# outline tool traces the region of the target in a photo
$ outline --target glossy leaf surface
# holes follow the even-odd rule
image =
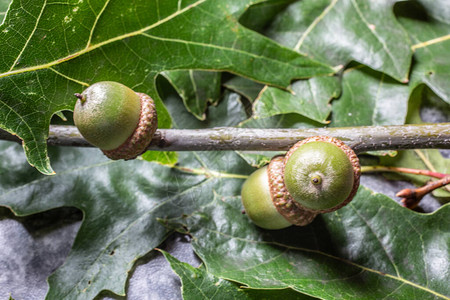
[[[324,299],[379,299],[388,296],[397,299],[425,299],[446,298],[450,293],[447,283],[450,275],[448,269],[449,209],[448,205],[430,215],[422,215],[403,208],[385,196],[376,194],[365,188],[361,187],[355,199],[347,206],[334,213],[321,215],[308,226],[271,231],[257,229],[240,210],[241,205],[238,197],[216,197],[215,202],[193,216],[187,223],[191,228],[190,233],[194,237],[193,246],[211,273],[217,276],[242,283],[251,288],[283,288],[290,287],[298,291]]]
[[[299,300],[316,299],[305,295],[297,293],[289,289],[273,290],[241,289],[239,285],[216,277],[211,274],[202,266],[195,268],[188,264],[181,262],[166,252],[162,251],[162,252],[174,271],[182,280],[182,284],[183,299],[188,300],[211,299],[219,297],[230,299],[252,299],[256,300],[261,299],[272,300],[281,299],[292,300],[294,299]]]
[[[261,1],[255,0],[221,2],[214,0],[184,1],[139,1],[130,6],[124,3],[98,0],[93,2],[61,3],[49,3],[45,1],[13,2],[4,23],[0,27],[0,42],[3,46],[0,61],[0,127],[24,139],[24,148],[30,163],[43,173],[49,174],[53,172],[46,154],[46,140],[51,116],[61,110],[71,110],[75,102],[74,92],[80,92],[87,86],[98,81],[109,80],[121,82],[138,92],[145,92],[155,100],[159,116],[159,128],[170,127],[171,120],[156,91],[155,79],[158,74],[164,71],[180,69],[211,69],[228,71],[243,75],[262,82],[286,87],[292,78],[305,78],[319,74],[330,74],[334,71],[325,64],[315,62],[304,56],[289,50],[240,25],[236,19],[251,5]],[[185,20],[196,20],[194,24]]]

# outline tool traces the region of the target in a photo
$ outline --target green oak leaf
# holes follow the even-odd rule
[[[351,0],[329,0],[317,1],[300,1],[290,5],[284,12],[280,13],[266,31],[268,36],[286,46],[332,65],[339,65],[344,66],[355,60],[404,82],[408,81],[408,76],[412,52],[409,39],[393,14],[392,1],[366,2],[359,2]],[[255,117],[262,117],[285,113],[297,113],[322,123],[328,123],[328,117],[332,109],[328,102],[340,95],[340,83],[338,78],[330,77],[317,77],[306,80],[298,81],[292,84],[291,91],[287,91],[268,86],[260,92],[259,97],[253,108]],[[359,97],[372,97],[370,93]],[[394,125],[400,120],[393,120]],[[380,14],[385,17],[379,19]],[[353,84],[358,85],[358,81]]]
[[[159,222],[156,218],[174,217],[189,211],[188,207],[193,207],[188,199],[196,199],[203,194],[206,201],[208,196],[213,197],[212,192],[215,180],[191,173],[178,171],[156,164],[139,161],[127,162],[115,162],[107,160],[97,149],[50,149],[50,154],[54,161],[56,170],[61,170],[56,176],[45,176],[32,169],[26,162],[18,145],[2,142],[0,147],[2,154],[0,169],[2,180],[0,184],[0,205],[9,207],[16,215],[25,216],[64,206],[76,207],[83,212],[83,221],[76,238],[71,251],[64,264],[60,267],[48,278],[49,288],[47,299],[92,299],[103,290],[109,290],[119,295],[125,295],[125,285],[128,275],[135,261],[160,244],[169,235],[169,230]]]
[[[281,43],[297,51],[308,54],[308,56],[335,66],[340,65],[346,66],[351,60],[356,61],[388,75],[402,82],[407,82],[412,55],[411,44],[408,36],[402,27],[397,21],[393,12],[393,5],[398,1],[386,1],[326,0],[307,0],[294,3],[287,8],[284,13],[279,14],[267,32],[268,36]]]
[[[48,299],[91,299],[104,290],[109,290],[118,295],[125,295],[127,277],[135,262],[161,243],[171,231],[160,220],[175,218],[192,213],[213,200],[216,193],[231,196],[239,193],[242,182],[252,170],[235,152],[185,152],[179,154],[181,163],[171,167],[157,163],[152,163],[141,160],[125,161],[110,161],[97,149],[63,148],[50,147],[50,155],[58,172],[55,176],[46,176],[31,168],[27,163],[19,145],[9,142],[0,142],[0,150],[2,157],[0,164],[0,205],[9,207],[16,215],[29,215],[59,207],[68,206],[77,208],[83,212],[83,221],[66,262],[49,277]],[[212,117],[211,121],[203,122],[196,119],[185,109],[180,98],[168,97],[165,103],[172,113],[179,112],[179,125],[185,128],[200,128],[208,126],[234,126],[245,118],[244,108],[237,97],[227,97],[216,107],[209,108],[208,115]]]
[[[295,82],[289,87],[290,91],[287,92],[278,88],[267,87],[260,92],[259,96],[253,106],[253,118],[261,118],[270,117],[278,114],[295,113],[300,114],[313,120],[325,124],[330,122],[327,119],[331,111],[331,106],[329,102],[340,95],[341,91],[340,79],[336,77],[312,77],[314,78],[303,80],[299,80]]]
[[[187,109],[200,120],[206,119],[204,113],[209,102],[215,104],[220,99],[220,88],[221,74],[217,72],[211,72],[188,70],[178,70],[174,71],[166,71],[161,74],[168,79],[182,98]],[[248,28],[258,31],[267,23],[281,10],[288,4],[296,0],[273,0],[260,2],[248,8],[240,18],[239,22]],[[234,77],[238,79],[243,77]]]
[[[208,104],[214,104],[218,102],[220,98],[221,74],[217,72],[186,70],[178,70],[174,71],[166,71],[161,74],[171,83],[183,100],[185,106],[194,116],[200,120],[206,120],[205,111]]]
[[[264,85],[261,84],[242,77],[234,77],[227,81],[223,84],[226,88],[239,94],[245,97],[248,101],[253,102],[256,100]]]
[[[13,1],[6,18],[0,28],[0,42],[3,46],[0,58],[0,127],[21,137],[29,163],[45,174],[53,174],[47,155],[46,141],[50,119],[58,111],[72,109],[76,99],[73,95],[94,82],[105,80],[119,81],[138,92],[145,92],[155,100],[158,112],[158,125],[162,128],[171,127],[171,119],[159,97],[155,85],[156,76],[164,71],[183,69],[212,69],[232,72],[268,84],[287,86],[293,78],[306,78],[316,75],[334,73],[333,69],[286,48],[239,24],[238,19],[250,5],[259,3],[264,0],[243,0],[221,1],[217,0],[163,1],[139,1],[132,4],[101,0],[72,3],[49,3],[42,0],[25,2]]]
[[[188,264],[180,261],[165,251],[160,250],[169,263],[174,272],[179,276],[182,282],[182,294],[184,300],[217,299],[215,298],[230,299],[239,299],[258,300],[262,299],[269,300],[274,299],[299,300],[316,299],[303,294],[297,293],[290,289],[272,290],[262,290],[241,288],[238,284],[216,277],[209,273],[203,265],[198,268],[195,268]]]
[[[397,13],[399,20],[410,36],[413,43],[414,55],[414,62],[411,77],[411,88],[415,88],[418,84],[425,84],[430,88],[443,100],[450,104],[450,89],[448,83],[450,79],[450,62],[448,58],[448,54],[450,50],[450,11],[448,8],[448,4],[444,5],[438,1],[421,1],[426,3],[427,12],[418,8],[418,4],[411,2],[405,2],[398,6]],[[433,18],[437,12],[437,20]],[[443,15],[438,15],[440,11]],[[446,19],[443,18],[446,13]],[[430,17],[428,13],[432,14]]]
[[[246,216],[241,214],[242,208],[239,197],[224,197],[218,194],[215,201],[187,219],[186,223],[193,238],[192,244],[196,252],[204,262],[208,271],[216,277],[238,282],[249,288],[262,289],[291,288],[302,293],[322,299],[447,299],[450,294],[448,264],[449,255],[448,246],[450,239],[449,204],[431,214],[420,214],[404,208],[385,196],[360,187],[355,199],[347,206],[335,212],[318,216],[310,225],[303,227],[292,227],[282,230],[262,230],[253,225]]]
[[[332,125],[336,127],[372,125],[399,125],[404,124],[406,117],[410,90],[408,86],[400,84],[384,74],[376,72],[366,67],[360,65],[354,68],[350,68],[345,71],[343,75],[342,82],[343,88],[341,97],[333,103]]]

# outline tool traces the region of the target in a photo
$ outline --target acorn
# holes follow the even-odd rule
[[[284,161],[284,175],[286,188],[298,207],[314,213],[325,213],[334,211],[346,205],[352,200],[358,189],[361,170],[358,157],[352,149],[341,141],[333,137],[321,136],[315,136],[301,141],[295,144],[286,154]]]
[[[127,160],[135,158],[144,152],[149,144],[157,127],[157,115],[155,105],[153,99],[144,93],[137,93],[124,85],[116,82],[108,81],[102,81],[94,84],[90,86],[80,94],[74,94],[78,99],[74,108],[74,122],[81,134],[89,143],[100,148],[107,157],[114,160],[123,159]]]
[[[284,162],[284,159],[281,155],[273,158],[269,164],[253,172],[244,183],[241,192],[241,198],[245,211],[248,216],[257,226],[267,229],[280,229],[288,227],[292,225],[303,226],[309,224],[314,219],[317,214],[302,209],[297,206],[287,191],[285,185],[282,171]]]
[[[350,202],[356,193],[359,185],[359,180],[361,171],[358,158],[352,149],[336,138],[321,136],[315,136],[296,143],[287,153],[285,157],[281,156],[274,157],[268,165],[252,173],[242,187],[241,198],[246,213],[257,226],[267,229],[281,229],[293,225],[304,226],[312,222],[317,215],[337,210]]]

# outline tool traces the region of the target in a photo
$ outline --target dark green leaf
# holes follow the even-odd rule
[[[21,157],[19,146],[8,143],[1,143],[1,150],[3,155],[0,167],[2,180],[0,190],[0,204],[9,207],[18,215],[28,215],[63,206],[73,206],[83,211],[84,220],[67,260],[49,279],[50,288],[47,297],[51,299],[91,299],[104,289],[108,289],[119,295],[124,295],[124,288],[127,276],[135,261],[162,242],[168,234],[168,230],[155,219],[176,216],[182,214],[188,205],[184,199],[196,199],[201,195],[212,197],[213,180],[204,177],[178,171],[165,167],[140,161],[120,162],[108,161],[97,149],[63,149],[51,149],[56,169],[62,171],[54,176],[44,176],[31,169]]]
[[[270,1],[264,1],[257,4],[253,6],[246,10],[239,20],[244,26],[253,30],[263,33],[265,28],[273,19],[278,13],[284,9],[290,4],[299,0],[272,0]]]
[[[264,85],[261,84],[242,77],[233,77],[233,78],[224,83],[224,86],[229,89],[240,94],[246,98],[251,102],[253,102],[258,96],[264,86]]]
[[[414,56],[414,63],[411,78],[411,87],[414,88],[419,84],[423,83],[430,87],[435,93],[445,101],[450,104],[450,89],[448,83],[450,79],[450,62],[447,55],[450,51],[450,12],[448,5],[444,5],[441,1],[422,1],[428,9],[428,11],[413,2],[406,2],[398,6],[397,12],[400,21],[409,34],[413,42]],[[438,20],[433,19],[432,16],[437,16]],[[443,19],[445,14],[448,19]]]
[[[375,72],[366,67],[358,66],[358,67],[347,69],[344,73],[342,83],[343,89],[341,97],[333,103],[332,125],[337,127],[344,126],[383,125],[399,125],[404,124],[407,112],[409,94],[410,90],[408,86],[400,84],[382,73]]]
[[[313,223],[305,227],[293,227],[283,230],[272,231],[257,229],[241,211],[240,197],[216,197],[216,201],[187,220],[193,240],[194,249],[206,265],[208,271],[215,276],[239,282],[251,288],[290,288],[323,299],[380,299],[384,298],[401,299],[446,299],[450,294],[448,266],[450,233],[449,204],[430,215],[418,214],[400,206],[390,199],[380,194],[376,194],[365,188],[361,187],[355,199],[347,206],[333,213],[320,215]]]
[[[296,81],[289,87],[290,93],[277,88],[269,87],[263,89],[253,107],[254,113],[253,118],[265,118],[280,114],[293,113],[299,114],[321,123],[328,123],[327,119],[331,111],[331,106],[329,103],[333,98],[337,98],[340,94],[341,90],[339,77],[316,77],[309,79]]]
[[[221,74],[216,72],[212,72],[188,70],[181,70],[177,71],[168,71],[161,73],[171,83],[183,100],[186,107],[194,116],[200,120],[205,120],[205,112],[207,105],[217,103],[220,97]]]
[[[407,81],[412,54],[411,43],[407,35],[395,18],[393,11],[393,5],[396,1],[316,0],[307,0],[294,3],[283,13],[278,16],[268,32],[269,37],[297,51],[308,54],[308,56],[335,66],[340,65],[344,66],[353,60],[385,73],[398,80],[403,82]]]
[[[0,28],[0,42],[3,46],[0,62],[0,127],[24,139],[24,148],[30,163],[46,175],[52,173],[46,151],[46,141],[50,118],[56,111],[71,110],[76,98],[72,95],[92,83],[104,80],[119,81],[137,91],[146,93],[156,100],[159,126],[163,128],[171,126],[171,120],[155,89],[155,77],[163,71],[182,69],[210,69],[228,71],[249,77],[255,80],[280,86],[287,86],[293,78],[306,78],[314,75],[334,73],[331,68],[285,48],[238,24],[237,19],[251,5],[262,0],[235,0],[226,2],[213,0],[183,1],[142,1],[132,5],[123,3],[97,0],[69,5],[62,3],[51,4],[44,1],[13,2],[7,18]]]
[[[220,83],[221,77],[220,73],[214,72],[206,72],[189,70],[187,71],[182,70],[178,71],[167,71],[162,73],[171,83],[176,89],[179,94],[182,98],[188,110],[192,112],[199,120],[205,120],[204,112],[208,103],[213,103],[217,102],[220,96]],[[253,30],[259,31],[282,9],[289,3],[296,0],[272,0],[261,2],[248,8],[239,20],[244,26]],[[246,79],[256,85],[261,85],[250,80]],[[234,77],[238,79],[243,77]]]
[[[217,299],[249,299],[258,300],[262,299],[269,300],[284,299],[288,300],[293,299],[301,300],[314,299],[314,298],[298,293],[297,293],[290,289],[274,290],[259,290],[240,288],[238,284],[227,281],[216,277],[211,274],[202,266],[195,268],[188,264],[181,262],[167,252],[161,251],[170,264],[175,273],[181,278],[182,284],[182,292],[184,300]]]
[[[242,181],[252,169],[234,152],[181,153],[180,158],[181,164],[171,168],[160,164],[146,162],[142,160],[126,161],[110,161],[97,149],[61,148],[50,148],[55,167],[58,172],[55,176],[45,176],[32,169],[26,162],[19,145],[8,142],[1,142],[0,149],[2,156],[0,164],[0,205],[10,207],[16,215],[28,215],[64,206],[76,207],[83,212],[83,221],[67,260],[49,279],[48,299],[92,299],[103,290],[109,290],[119,295],[125,295],[125,285],[128,274],[136,260],[150,251],[164,240],[169,232],[168,228],[159,221],[192,213],[200,207],[211,202],[216,192],[228,196],[238,194]],[[243,120],[245,116],[238,97],[227,97],[216,107],[211,107],[208,114],[213,117],[214,122],[200,122],[185,110],[179,98],[168,99],[167,104],[172,111],[183,112],[180,124],[186,128],[200,128],[208,125],[217,126],[230,126]]]

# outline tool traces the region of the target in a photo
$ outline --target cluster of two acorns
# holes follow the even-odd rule
[[[341,141],[335,138],[326,136],[314,136],[297,142],[284,156],[275,156],[268,165],[252,173],[242,187],[241,197],[246,213],[253,222],[260,227],[267,229],[281,229],[293,225],[304,226],[312,222],[317,215],[334,211],[346,205],[352,200],[358,189],[361,170],[358,157],[352,149]]]
[[[296,143],[284,156],[275,156],[268,165],[257,170],[246,180],[242,188],[241,198],[247,215],[257,226],[267,229],[281,229],[292,225],[303,226],[311,223],[318,214],[332,212],[348,204],[356,193],[359,185],[360,169],[358,158],[352,149],[336,138],[324,136],[314,136]],[[74,109],[74,123],[87,141],[101,149],[105,155],[112,159],[132,159],[145,152],[157,127],[157,116],[154,102],[148,95],[136,92],[119,83],[109,81],[93,84],[81,94],[76,94],[78,100]]]

